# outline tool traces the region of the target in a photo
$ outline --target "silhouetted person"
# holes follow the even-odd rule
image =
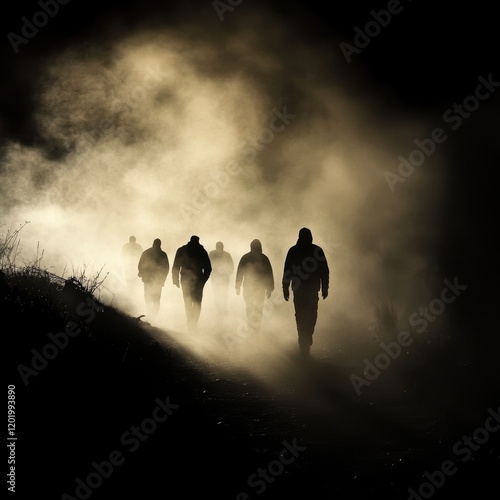
[[[242,256],[239,262],[237,269],[235,286],[237,295],[240,295],[240,289],[243,285],[243,297],[245,301],[246,311],[248,324],[250,331],[256,333],[260,331],[262,321],[264,301],[266,297],[269,298],[274,288],[274,280],[272,267],[268,257],[263,254],[261,242],[255,238],[250,245],[250,251]]]
[[[304,356],[308,357],[317,318],[319,295],[320,289],[324,300],[328,296],[329,282],[329,269],[325,254],[320,247],[312,243],[313,239],[311,231],[307,228],[302,228],[299,232],[297,243],[289,249],[285,260],[283,277],[282,282],[284,299],[288,302],[291,286],[293,293],[293,297],[298,335],[298,340],[300,351]]]
[[[216,249],[211,251],[209,255],[212,267],[211,279],[215,300],[216,309],[218,313],[225,315],[227,311],[227,302],[228,290],[231,276],[234,271],[234,264],[231,256],[226,250],[225,252],[223,243],[219,241],[216,244]]]
[[[187,320],[189,330],[194,330],[197,326],[201,311],[201,305],[203,294],[203,288],[210,276],[212,268],[209,256],[206,250],[199,242],[199,237],[193,235],[187,244],[177,249],[172,270],[172,276],[174,285],[178,287],[181,285],[182,289]]]
[[[124,279],[125,279],[129,288],[133,287],[138,282],[137,277],[138,262],[143,252],[142,246],[136,242],[136,236],[130,236],[128,242],[122,246],[121,252],[122,266]]]
[[[148,316],[155,318],[159,310],[160,301],[162,288],[168,275],[169,269],[169,262],[167,254],[161,248],[161,240],[157,238],[153,242],[152,247],[144,251],[141,256],[138,263],[138,276],[141,277],[144,284],[144,297]]]

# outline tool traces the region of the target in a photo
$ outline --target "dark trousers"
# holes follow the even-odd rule
[[[153,281],[149,281],[144,283],[144,294],[145,302],[147,310],[147,314],[155,318],[159,310],[161,294],[163,284]]]
[[[219,314],[225,315],[227,312],[227,305],[228,297],[229,281],[227,280],[217,279],[211,278],[212,283],[212,287],[214,295],[216,309]]]
[[[253,297],[245,301],[246,310],[248,325],[251,331],[259,332],[261,328],[263,316],[263,308],[265,295],[261,297]]]
[[[319,297],[318,292],[310,291],[300,293],[294,292],[294,303],[295,313],[298,335],[298,342],[300,346],[308,347],[312,345],[312,339],[317,319]]]
[[[245,288],[243,293],[249,330],[255,333],[260,332],[263,316],[263,310],[266,294],[266,290],[262,288]]]
[[[189,279],[181,282],[183,294],[186,316],[187,317],[188,329],[195,329],[198,323],[201,311],[201,305],[203,294],[204,283],[199,280]]]

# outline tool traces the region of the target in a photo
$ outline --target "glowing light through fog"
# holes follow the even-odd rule
[[[387,117],[378,102],[372,102],[318,77],[313,86],[304,75],[321,73],[321,55],[316,47],[294,46],[293,33],[283,29],[282,37],[270,36],[263,55],[259,41],[244,33],[227,40],[198,45],[175,33],[148,31],[117,40],[110,50],[73,48],[47,61],[36,107],[38,133],[67,153],[49,161],[45,150],[11,145],[6,158],[4,218],[15,221],[32,220],[21,236],[24,250],[33,250],[38,242],[45,251],[44,263],[59,273],[69,265],[103,267],[111,276],[120,274],[119,252],[132,233],[145,249],[158,237],[172,262],[176,249],[196,233],[208,252],[221,240],[237,262],[255,237],[261,240],[266,254],[270,256],[279,292],[284,255],[296,240],[299,227],[311,227],[315,241],[323,246],[331,267],[331,295],[318,316],[324,340],[346,332],[364,335],[373,315],[373,298],[384,294],[406,308],[408,293],[414,293],[412,266],[401,266],[403,274],[384,288],[391,277],[387,254],[395,251],[409,262],[426,260],[432,250],[432,241],[422,250],[418,247],[423,229],[439,225],[434,209],[441,190],[441,174],[436,168],[430,173],[422,171],[395,198],[389,195],[383,174],[407,146],[408,129],[418,132],[424,125],[403,115]],[[168,328],[182,328],[175,311],[183,306],[180,294],[168,276],[161,307]],[[267,328],[295,330],[292,309],[277,308],[266,324]],[[211,290],[208,282],[200,322],[217,329],[217,322],[211,314]],[[295,117],[281,128],[272,131],[273,117],[284,110]],[[206,193],[200,208],[187,219],[183,211],[199,193]],[[139,290],[134,301],[122,302],[124,308],[139,314],[143,298]],[[296,97],[290,101],[278,82],[285,82]],[[243,305],[233,297],[232,305],[237,319]],[[229,180],[220,177],[233,165]],[[210,182],[219,189],[208,191]]]

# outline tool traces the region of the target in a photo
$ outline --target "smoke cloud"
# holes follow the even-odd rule
[[[4,148],[1,188],[2,219],[6,226],[29,220],[21,235],[23,255],[28,260],[38,245],[44,250],[43,265],[57,274],[83,268],[109,273],[109,300],[135,315],[143,313],[141,289],[134,300],[120,301],[120,249],[133,234],[145,250],[159,237],[172,265],[176,249],[196,234],[209,252],[221,240],[236,264],[254,239],[259,238],[273,266],[277,296],[280,291],[284,258],[302,226],[311,228],[315,243],[323,247],[331,270],[331,295],[320,304],[316,342],[326,348],[334,347],[345,336],[365,337],[373,317],[373,304],[380,298],[394,303],[405,323],[405,315],[432,297],[434,283],[444,277],[435,275],[434,256],[439,234],[439,206],[444,180],[444,161],[437,150],[432,159],[433,169],[420,168],[392,193],[383,174],[398,167],[397,157],[415,149],[414,139],[424,137],[433,127],[425,118],[408,115],[387,89],[377,88],[359,71],[359,80],[349,82],[342,53],[296,40],[293,28],[281,26],[273,15],[261,13],[257,19],[234,12],[232,28],[224,25],[208,34],[201,23],[166,29],[140,28],[104,43],[88,41],[65,48],[46,60],[34,100],[38,146],[28,146],[11,140]],[[263,322],[265,334],[295,346],[296,336],[292,305],[276,298]],[[170,274],[163,290],[161,325],[173,332],[185,328],[181,292],[173,286]],[[218,329],[209,282],[206,288],[199,327]],[[243,314],[242,297],[231,297],[235,329]],[[209,349],[199,341],[188,343],[192,349]],[[263,30],[246,29],[257,21]]]

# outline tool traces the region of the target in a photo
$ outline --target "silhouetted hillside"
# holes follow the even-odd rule
[[[460,370],[443,349],[423,367],[418,366],[418,349],[408,361],[406,371],[390,370],[358,397],[346,373],[359,362],[344,355],[332,360],[313,360],[308,367],[297,363],[270,387],[237,370],[232,373],[196,359],[173,341],[159,343],[156,328],[102,304],[79,280],[63,279],[35,267],[0,274],[4,321],[9,320],[7,358],[8,384],[15,384],[16,404],[15,443],[16,491],[18,498],[142,498],[229,498],[393,499],[408,498],[408,487],[416,488],[446,460],[455,460],[457,471],[438,492],[441,498],[453,498],[461,491],[481,497],[494,482],[493,471],[498,462],[498,449],[494,444],[494,432],[464,463],[466,445],[458,446],[461,457],[452,451],[458,440],[485,423],[489,392],[478,386],[476,401],[470,401],[468,412],[455,392],[461,386],[467,395],[482,381],[480,375],[466,380],[467,368]],[[454,365],[458,371],[451,376],[446,370]],[[464,408],[461,415],[453,414],[458,407]]]

